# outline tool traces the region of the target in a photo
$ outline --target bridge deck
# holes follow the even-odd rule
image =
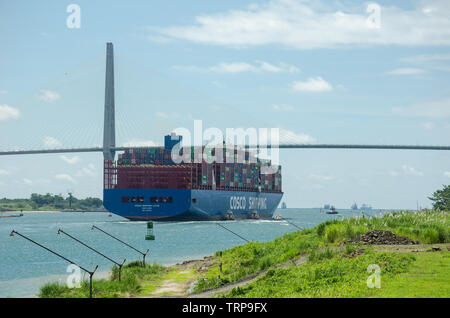
[[[450,146],[441,146],[437,145],[433,146],[419,145],[380,145],[358,144],[284,144],[280,145],[274,146],[269,145],[264,147],[270,148],[289,149],[363,149],[408,150],[450,150]],[[24,150],[0,151],[0,155],[17,155],[40,154],[65,153],[95,152],[103,152],[103,147],[93,147],[91,148],[77,148],[55,149],[46,149]],[[148,148],[160,148],[158,147],[115,147],[110,150],[123,151],[127,149]],[[256,149],[258,146],[245,146],[245,148]]]

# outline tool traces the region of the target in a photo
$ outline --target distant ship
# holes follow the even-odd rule
[[[360,208],[360,210],[372,210],[372,207],[371,206],[366,204],[362,204]]]
[[[329,209],[326,213],[329,214],[338,214],[338,213],[333,205],[331,205]]]
[[[330,209],[331,205],[330,207],[330,204],[325,204],[323,207],[323,209],[327,210]]]
[[[278,214],[276,214],[273,218],[273,220],[278,221],[282,220],[282,217]]]
[[[351,207],[352,210],[358,210],[358,207],[356,203],[354,203]]]
[[[287,207],[287,206],[285,202],[283,202],[281,206],[282,209],[286,209]]]

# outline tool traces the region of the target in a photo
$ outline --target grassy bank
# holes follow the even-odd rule
[[[134,297],[170,295],[185,295],[191,282],[195,281],[194,292],[200,292],[225,286],[256,276],[256,280],[218,295],[225,297],[435,297],[450,297],[449,260],[448,244],[441,247],[446,250],[439,252],[416,252],[430,248],[429,244],[450,243],[449,212],[421,211],[390,213],[383,216],[367,218],[355,217],[347,219],[327,221],[313,228],[287,234],[269,242],[252,242],[223,251],[219,251],[208,259],[184,265],[169,267],[154,265],[142,268],[132,263],[123,268],[123,283],[111,280],[94,281],[94,297]],[[423,245],[406,247],[401,251],[392,247],[383,248],[342,243],[374,229],[391,231],[398,235],[407,236]],[[41,290],[41,297],[86,297],[88,293],[88,286],[85,282],[80,289],[72,289],[56,284],[45,285]],[[382,288],[367,288],[367,267],[371,264],[377,264],[381,270]],[[184,291],[173,293],[176,286],[183,287]]]
[[[383,216],[367,218],[355,217],[342,220],[333,220],[322,223],[312,229],[306,229],[302,231],[288,234],[267,243],[250,243],[221,252],[216,253],[217,262],[199,281],[195,288],[197,292],[221,286],[225,284],[237,281],[247,276],[286,262],[293,262],[301,256],[307,257],[311,260],[329,258],[335,254],[335,250],[345,241],[372,230],[388,230],[398,235],[407,236],[423,244],[440,243],[450,243],[449,218],[449,212],[420,211],[418,212],[407,212],[389,213]],[[219,266],[222,262],[222,274]]]
[[[118,282],[118,271],[117,267],[113,267],[111,277],[107,279],[94,280],[93,285],[93,297],[101,298],[108,297],[132,297],[137,295],[142,292],[145,282],[154,281],[160,276],[166,273],[168,269],[160,265],[155,264],[142,267],[142,262],[136,261],[123,266],[121,273],[121,282]],[[43,286],[40,290],[39,297],[44,298],[84,298],[89,297],[89,281],[82,281],[80,288],[69,288],[66,284],[54,283],[50,283]]]
[[[415,260],[414,256],[407,254],[381,253],[368,252],[361,256],[353,258],[348,258],[340,256],[333,256],[318,260],[312,260],[301,266],[292,266],[285,268],[273,269],[269,270],[266,274],[255,282],[248,285],[242,288],[235,288],[231,292],[223,296],[232,297],[364,297],[370,295],[370,290],[367,286],[366,281],[368,276],[367,269],[370,264],[377,264],[381,269],[381,277],[383,277],[383,281],[407,270],[411,263]]]
[[[371,250],[362,255],[354,258],[349,258],[336,255],[330,258],[316,262],[309,262],[301,266],[293,266],[286,268],[272,269],[256,281],[243,287],[234,288],[230,293],[219,295],[223,297],[244,297],[248,298],[263,297],[356,297],[360,298],[375,297],[389,298],[410,297],[442,297],[446,298],[450,296],[450,252],[446,251],[438,252],[405,253],[387,252],[379,252]],[[380,267],[380,288],[368,288],[367,281],[372,272],[368,274],[367,269],[372,263]]]

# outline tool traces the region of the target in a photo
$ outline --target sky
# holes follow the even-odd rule
[[[100,146],[102,142],[106,42],[114,42],[117,136],[117,145],[162,145],[164,135],[179,127],[193,129],[193,120],[202,120],[204,128],[280,128],[282,142],[450,145],[450,3],[445,0],[417,1],[331,1],[291,0],[251,1],[91,1],[0,1],[0,150],[84,147]],[[353,202],[370,204],[375,208],[414,209],[418,206],[431,208],[430,194],[450,182],[450,153],[435,151],[341,150],[318,150],[293,149],[279,151],[282,168],[284,200],[289,207],[318,207],[329,202],[339,208],[349,208]],[[76,197],[102,196],[102,153],[97,153],[0,156],[0,197],[16,198],[29,197],[31,193],[74,193]]]

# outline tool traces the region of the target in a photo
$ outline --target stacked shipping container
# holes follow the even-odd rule
[[[171,158],[171,147],[161,147],[159,148],[150,148],[128,149],[118,157],[117,164],[112,166],[117,176],[116,188],[126,189],[130,188],[139,189],[144,188],[193,189],[209,189],[243,191],[258,191],[259,187],[265,192],[281,192],[281,167],[273,174],[261,174],[262,162],[254,157],[249,151],[223,148],[223,157],[226,161],[222,163],[209,163],[202,158],[204,147],[194,147],[184,148],[182,152],[190,153],[190,157],[193,163],[186,163],[176,164]],[[215,153],[214,148],[205,155],[207,160],[211,162]]]

